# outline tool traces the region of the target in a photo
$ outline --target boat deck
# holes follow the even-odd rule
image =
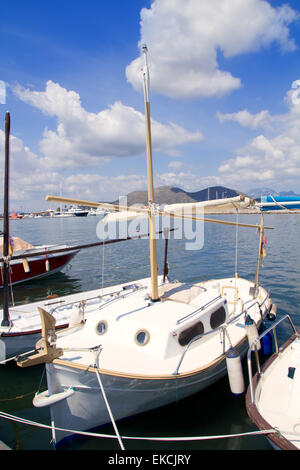
[[[183,284],[178,283],[162,285],[161,301],[152,303],[144,290],[133,293],[126,298],[104,306],[97,315],[89,316],[81,330],[69,335],[65,338],[58,336],[57,348],[66,348],[62,357],[53,362],[58,363],[72,364],[72,367],[84,368],[95,364],[95,355],[88,349],[101,345],[101,350],[99,366],[103,372],[141,376],[145,374],[155,376],[173,375],[182,358],[179,374],[191,374],[216,362],[222,358],[224,350],[223,335],[219,329],[212,330],[210,320],[212,312],[225,305],[228,310],[227,322],[243,311],[244,304],[247,300],[255,305],[250,310],[257,322],[260,318],[259,308],[249,292],[250,282],[243,279],[230,278],[219,281],[207,281],[185,289]],[[186,345],[179,344],[180,334],[195,326],[199,322],[203,323],[205,335],[192,343],[185,357],[183,357]],[[232,346],[238,346],[245,338],[244,316],[240,316],[227,328]],[[140,332],[148,336],[148,340],[142,345],[136,340]],[[105,325],[105,334],[98,334],[97,329],[100,324]],[[260,295],[260,303],[265,293],[262,288]],[[229,346],[228,338],[226,339],[226,350]],[[238,294],[235,303],[233,297]]]
[[[284,355],[280,353],[272,365],[269,366],[261,378],[258,391],[260,397],[256,400],[258,410],[263,418],[273,427],[278,429],[280,433],[300,449],[300,353],[300,340],[296,340],[284,351]]]

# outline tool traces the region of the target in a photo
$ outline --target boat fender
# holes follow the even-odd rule
[[[29,273],[30,271],[30,269],[28,261],[25,257],[22,261],[24,270],[25,273]]]
[[[47,272],[50,270],[50,264],[48,258],[47,252],[47,248],[45,248],[45,268]]]
[[[56,393],[49,395],[49,391],[47,390],[45,391],[40,393],[36,393],[33,399],[33,405],[38,408],[40,408],[53,405],[69,397],[75,393],[74,389],[69,389],[62,392]]]
[[[228,374],[229,383],[231,391],[234,395],[240,395],[244,393],[245,389],[244,379],[240,355],[236,349],[231,346],[226,353],[226,362]]]
[[[271,304],[268,310],[267,316],[268,320],[273,321],[276,319],[277,313],[277,308],[276,304]]]
[[[246,334],[247,334],[249,346],[251,346],[258,337],[259,336],[258,332],[257,327],[254,321],[250,316],[251,315],[247,315],[245,322]],[[260,351],[261,347],[261,345],[260,340],[257,344],[257,350]],[[254,346],[253,349],[254,351]]]
[[[273,350],[272,337],[272,336],[271,332],[267,332],[262,338],[262,350],[264,355],[267,356],[271,354]],[[261,330],[260,329],[260,334],[261,334],[267,329],[265,325],[263,323]]]
[[[5,361],[6,359],[6,346],[4,341],[0,339],[0,362]]]
[[[82,307],[81,306],[81,305],[76,306],[78,307],[73,307],[71,311],[69,324],[69,328],[74,326],[84,321],[84,312]]]

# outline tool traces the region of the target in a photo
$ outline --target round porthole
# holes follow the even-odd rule
[[[142,346],[146,345],[149,341],[150,337],[149,333],[145,330],[140,330],[136,333],[135,340],[137,344]]]
[[[98,335],[103,335],[107,330],[107,326],[108,328],[106,321],[101,321],[97,324],[96,329],[96,331]]]

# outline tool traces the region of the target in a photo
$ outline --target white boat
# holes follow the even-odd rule
[[[247,412],[251,420],[260,431],[264,431],[268,440],[274,449],[279,450],[300,450],[300,330],[297,331],[292,320],[289,315],[285,315],[274,324],[259,337],[258,341],[262,340],[268,335],[272,334],[271,341],[274,337],[275,351],[264,365],[261,367],[258,354],[256,355],[257,363],[257,373],[253,376],[252,370],[251,349],[255,348],[256,341],[249,350],[248,355],[249,385],[246,398],[246,404]],[[292,330],[292,334],[286,342],[279,348],[276,329],[280,325],[281,327],[283,322],[288,322]]]
[[[55,218],[62,218],[73,217],[76,215],[72,213],[71,213],[67,211],[58,212],[60,211],[54,212],[53,210],[53,213],[51,213],[50,217]]]
[[[90,209],[88,212],[88,216],[100,216],[104,217],[107,213],[108,212],[104,209],[100,208],[95,208],[97,209]]]
[[[231,222],[197,217],[197,209],[203,214],[203,207],[198,203],[182,206],[159,208],[153,205],[154,198],[150,122],[150,113],[146,48],[142,48],[145,55],[145,67],[143,71],[147,138],[148,206],[131,209],[127,207],[62,198],[63,202],[85,206],[117,209],[119,215],[113,214],[108,219],[126,216],[128,220],[140,214],[149,217],[150,278],[147,285],[139,280],[134,282],[138,287],[101,305],[73,332],[54,334],[55,323],[47,308],[40,310],[43,326],[42,338],[37,345],[37,353],[19,359],[17,363],[21,368],[46,361],[48,390],[42,394],[37,394],[33,402],[36,407],[49,406],[53,428],[53,441],[57,444],[74,433],[98,427],[109,422],[113,423],[121,448],[123,444],[118,433],[116,421],[149,410],[160,407],[198,392],[212,384],[228,373],[233,393],[244,393],[244,385],[241,369],[240,358],[247,353],[250,331],[258,329],[270,311],[271,301],[265,289],[258,284],[258,273],[264,229],[263,225],[238,224],[259,229],[260,237],[255,279],[251,281],[240,278],[236,272],[233,277],[200,282],[194,285],[169,280],[158,276],[155,231],[155,216],[183,217],[194,220],[235,225]],[[231,202],[235,207],[246,202],[242,197]],[[56,196],[47,196],[48,201],[61,201]]]

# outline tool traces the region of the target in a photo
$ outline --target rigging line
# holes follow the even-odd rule
[[[99,356],[102,350],[103,349],[99,349],[99,351],[95,351],[95,363],[94,365],[98,382],[100,387],[103,398],[109,415],[116,434],[121,450],[125,450],[125,449],[116,424],[109,404],[100,376],[98,369],[99,365]]]
[[[235,285],[234,304],[234,314],[236,311],[236,306],[238,301],[237,288],[238,267],[238,233],[239,235],[238,225],[239,217],[238,210],[236,207],[236,224],[237,222],[236,229],[236,233],[235,252]]]
[[[280,208],[288,211],[289,214],[290,212],[290,214],[294,212],[290,210],[286,207],[278,203],[279,202],[275,200],[272,194],[270,196],[275,204],[279,206]]]
[[[237,275],[238,270],[237,272],[238,255],[238,222],[239,218],[238,215],[238,211],[236,208],[236,224],[237,222],[236,229],[236,238],[235,255],[235,275]]]
[[[215,439],[230,438],[250,436],[260,435],[267,434],[278,434],[278,428],[267,429],[258,431],[254,431],[242,433],[222,435],[206,436],[168,437],[158,437],[128,436],[121,436],[122,439],[134,440],[163,441],[191,441],[204,440]],[[19,418],[13,415],[0,411],[0,417],[10,420],[19,422],[25,424],[48,429],[52,429],[52,427],[48,425],[39,423],[23,418]],[[74,430],[67,429],[63,428],[55,427],[56,430],[61,431],[69,432],[73,434],[77,434],[101,438],[115,439],[118,437],[115,435],[103,434]]]
[[[12,278],[12,274],[11,267],[9,267],[9,271],[10,283],[10,289],[11,297],[12,307],[15,307],[14,296],[13,291]]]
[[[103,238],[102,251],[102,294],[103,296],[104,282],[104,251],[105,243],[104,245],[104,240]]]

